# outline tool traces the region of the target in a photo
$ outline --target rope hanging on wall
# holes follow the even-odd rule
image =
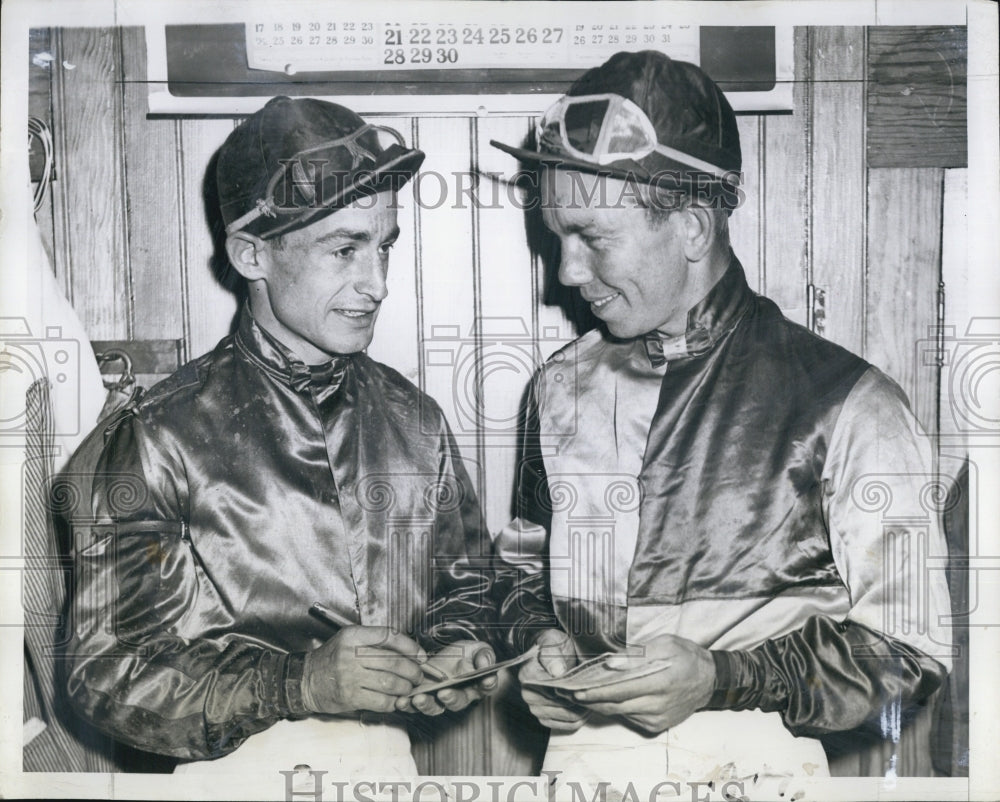
[[[28,117],[29,153],[32,146],[32,140],[37,139],[41,145],[43,152],[43,167],[41,176],[33,190],[33,211],[37,212],[40,208],[46,192],[51,180],[54,148],[51,131],[44,121],[36,117]]]

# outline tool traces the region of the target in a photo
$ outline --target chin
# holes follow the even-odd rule
[[[331,354],[347,355],[362,352],[371,344],[372,336],[367,337],[345,338],[328,344],[327,352]]]
[[[605,322],[605,326],[611,335],[619,339],[632,339],[646,332],[634,330],[634,327],[621,323],[615,323]]]

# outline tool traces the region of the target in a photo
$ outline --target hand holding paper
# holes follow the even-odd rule
[[[429,658],[424,674],[430,674],[429,668],[442,679],[423,683],[397,702],[397,709],[406,712],[418,711],[427,715],[438,715],[446,710],[457,711],[494,692],[498,686],[497,674],[502,668],[528,658],[523,655],[513,661],[498,664],[492,648],[486,642],[462,641],[445,647]]]
[[[537,649],[536,656],[525,664],[518,673],[522,689],[522,696],[533,714],[543,725],[557,732],[574,732],[582,726],[587,716],[587,711],[574,703],[553,693],[543,686],[564,675],[578,663],[578,657],[569,636],[560,630],[550,629],[540,633],[535,642]]]
[[[658,733],[678,724],[703,707],[711,697],[715,681],[715,665],[710,652],[692,641],[671,635],[662,635],[643,645],[641,656],[625,653],[607,657],[594,665],[587,675],[580,673],[566,690],[576,702],[599,714],[622,718],[648,732]]]

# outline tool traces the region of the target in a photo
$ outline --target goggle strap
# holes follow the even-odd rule
[[[612,122],[619,114],[627,113],[640,125],[652,146],[652,150],[672,160],[714,176],[723,181],[729,181],[734,172],[724,169],[679,150],[659,143],[652,122],[642,109],[629,99],[612,92],[574,97],[564,96],[549,108],[536,125],[536,140],[541,144],[544,128],[557,121],[562,147],[573,157],[602,166],[618,160],[640,158],[651,151],[638,151],[634,153],[607,153],[607,147],[613,128]],[[608,104],[601,122],[601,127],[592,153],[587,153],[571,146],[566,128],[566,110],[573,105],[596,102],[607,99]]]
[[[301,156],[341,146],[345,147],[352,156],[355,168],[359,162],[359,157],[366,157],[373,161],[377,161],[375,154],[356,144],[356,140],[364,133],[371,130],[383,131],[391,135],[400,145],[405,147],[405,142],[400,133],[391,127],[371,124],[367,124],[348,135],[301,151],[293,157],[293,174],[301,190],[309,180],[301,167]],[[272,201],[275,188],[284,175],[287,168],[281,168],[273,175],[267,186],[265,198],[256,201],[255,207],[226,227],[225,231],[228,236],[244,228],[255,220],[262,216],[278,217]]]
[[[258,218],[265,215],[274,217],[276,214],[269,206],[265,200],[262,199],[257,201],[255,207],[245,214],[228,225],[225,230],[227,236],[241,230]]]
[[[728,171],[721,168],[708,162],[701,160],[682,151],[657,143],[654,147],[655,151],[668,158],[699,170],[713,175],[722,180],[726,180],[728,176],[733,175],[734,171]]]
[[[605,154],[607,151],[608,141],[612,135],[613,127],[613,122],[620,113],[626,100],[620,96],[616,95],[609,95],[609,102],[602,121],[597,141],[593,149],[593,154],[599,158],[601,154]],[[646,130],[647,136],[652,131]],[[562,118],[565,120],[565,110]],[[565,141],[568,143],[568,136]],[[655,133],[653,139],[655,142]]]

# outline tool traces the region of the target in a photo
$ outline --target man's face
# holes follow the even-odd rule
[[[555,169],[546,171],[542,184],[543,218],[547,227],[558,236],[561,244],[560,283],[578,288],[594,315],[603,320],[612,335],[624,338],[635,337],[657,328],[674,335],[684,333],[688,308],[699,300],[691,297],[691,273],[684,249],[683,214],[674,212],[664,221],[650,222],[646,210],[636,205],[634,193],[627,191],[625,182],[586,173]]]
[[[354,353],[365,349],[371,341],[381,302],[387,295],[386,279],[389,253],[399,234],[393,192],[381,192],[374,196],[366,197],[306,227],[284,235],[281,248],[265,240],[260,257],[264,272],[263,289],[264,298],[253,306],[255,316],[264,328],[309,365],[327,361],[332,355]]]

